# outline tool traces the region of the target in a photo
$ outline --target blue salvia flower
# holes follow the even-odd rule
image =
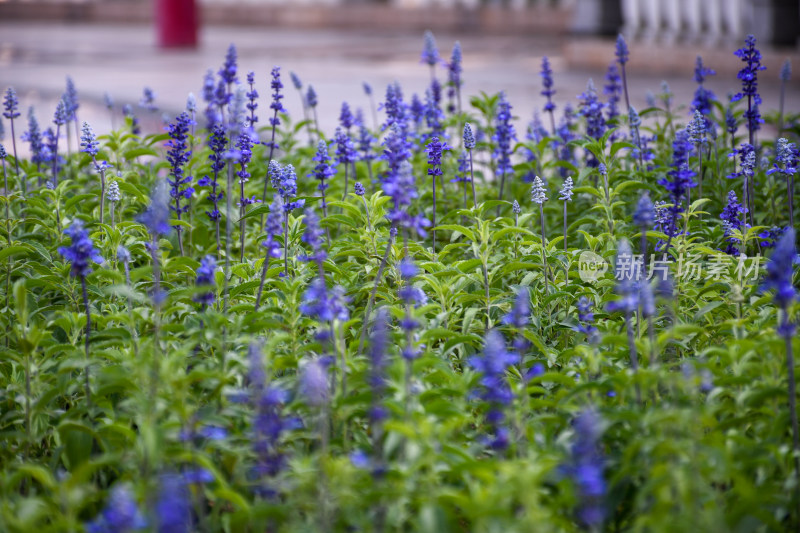
[[[279,258],[281,254],[281,244],[277,241],[277,237],[283,233],[283,223],[284,217],[283,202],[280,195],[276,194],[270,207],[269,213],[266,218],[265,229],[267,236],[266,240],[261,243],[266,249],[267,257]]]
[[[733,230],[741,230],[744,226],[742,215],[746,213],[747,209],[739,203],[735,191],[730,191],[728,195],[728,202],[720,216],[723,222],[724,231],[724,235],[728,243],[724,253],[734,256],[738,256],[740,251],[737,245],[741,241],[733,235]]]
[[[313,261],[320,265],[326,260],[327,254],[323,247],[323,232],[320,226],[320,221],[312,207],[305,210],[305,216],[304,221],[306,228],[302,237],[302,241],[309,245],[311,249],[311,253],[300,257],[301,260],[308,261]]]
[[[513,398],[513,394],[505,376],[507,369],[519,361],[519,355],[508,350],[502,334],[496,330],[491,330],[486,334],[483,354],[471,357],[468,361],[469,365],[480,374],[480,388],[477,392],[477,396],[487,403],[489,408],[486,415],[486,420],[493,434],[486,442],[489,447],[496,450],[503,450],[507,448],[509,443],[508,430],[502,426],[505,419],[504,408],[510,405]]]
[[[540,77],[541,75],[543,88],[540,94],[544,96],[547,100],[544,107],[544,111],[552,114],[556,107],[555,103],[553,103],[552,98],[556,93],[554,89],[553,74],[548,57],[544,56],[542,59]]]
[[[86,121],[82,125],[82,133],[80,141],[80,151],[91,155],[93,158],[97,155],[99,143],[96,141],[96,137],[90,125]]]
[[[648,147],[646,137],[641,136],[641,132],[640,128],[642,123],[641,119],[636,109],[632,105],[629,109],[629,124],[631,131],[632,140],[635,147],[632,151],[632,156],[644,162],[653,160],[655,156],[652,151]]]
[[[698,145],[706,143],[708,140],[706,136],[707,132],[706,119],[699,109],[695,109],[692,119],[687,127],[688,131],[689,139],[692,143]]]
[[[328,146],[324,140],[320,140],[318,143],[317,154],[311,159],[317,163],[312,173],[308,174],[319,181],[318,190],[320,191],[322,199],[321,205],[323,210],[323,215],[327,217],[327,205],[325,192],[329,186],[328,180],[336,174],[336,168],[330,164],[330,159],[328,151]]]
[[[35,115],[33,107],[30,107],[28,111],[28,130],[22,138],[30,143],[31,161],[37,165],[37,166],[47,162],[48,158],[44,144],[40,127]]]
[[[3,141],[5,138],[5,131],[4,127],[3,122],[4,121],[0,120],[0,141]]]
[[[466,122],[464,126],[463,133],[463,137],[464,147],[467,151],[471,151],[475,148],[476,142],[470,123]]]
[[[280,121],[278,118],[278,113],[285,113],[286,111],[281,102],[283,98],[281,91],[283,87],[280,77],[280,67],[276,66],[272,68],[271,75],[272,79],[270,84],[272,91],[272,100],[270,107],[274,112],[274,116],[270,120],[270,125],[275,126],[280,125]]]
[[[574,116],[573,107],[569,104],[564,105],[564,115],[559,124],[557,132],[560,142],[559,158],[563,161],[571,162],[576,165],[574,154],[574,149],[569,141],[573,140],[575,136],[572,131],[572,120]],[[561,167],[559,171],[562,177],[567,176],[568,168]]]
[[[248,182],[251,175],[248,171],[248,166],[252,158],[252,148],[254,144],[258,144],[248,133],[243,132],[236,141],[236,146],[239,157],[238,156],[239,171],[235,173],[239,180],[240,186],[240,197],[239,206],[246,206],[260,201],[253,198],[246,198],[244,190],[244,185]]]
[[[253,129],[258,121],[258,118],[255,113],[258,106],[257,100],[259,95],[255,87],[255,75],[253,71],[250,71],[247,75],[246,79],[249,86],[249,90],[246,94],[248,101],[246,105],[247,110],[250,111],[250,116],[247,118],[249,127]]]
[[[365,195],[365,189],[362,183],[361,182],[357,182],[354,186],[354,192],[357,196],[362,197]]]
[[[405,333],[405,344],[401,352],[403,359],[409,363],[408,370],[410,373],[410,362],[419,357],[421,351],[414,347],[413,341],[414,331],[420,327],[420,323],[412,315],[411,309],[427,303],[427,297],[423,291],[413,285],[413,279],[420,271],[410,256],[407,256],[399,263],[398,268],[403,284],[402,288],[398,291],[398,295],[403,302],[405,307],[405,315],[400,321],[400,327]]]
[[[106,197],[112,204],[121,200],[121,195],[118,183],[117,181],[110,181],[109,185],[107,190]]]
[[[216,285],[215,275],[217,264],[215,258],[211,255],[207,255],[201,260],[201,264],[196,273],[196,284],[198,288],[209,289],[193,296],[193,301],[207,307],[213,305],[215,298],[214,289]]]
[[[521,214],[521,208],[516,199],[512,203],[512,210],[515,215],[517,215]]]
[[[629,60],[629,51],[625,40],[622,34],[618,34],[618,36],[616,40],[615,53],[616,58],[619,63],[624,66]]]
[[[794,265],[798,263],[798,257],[795,246],[795,232],[794,228],[787,228],[779,239],[766,266],[767,273],[762,288],[766,290],[774,290],[773,301],[786,313],[789,307],[797,298],[797,291],[792,283]]]
[[[197,101],[195,96],[191,91],[187,96],[186,105],[185,109],[193,118],[197,111]]]
[[[176,474],[163,474],[160,479],[158,496],[155,506],[157,521],[157,533],[190,533],[193,529],[192,507],[189,490],[184,477]]]
[[[375,138],[370,132],[368,128],[362,123],[359,126],[359,134],[357,140],[358,149],[362,152],[361,159],[368,162],[375,158],[374,154],[372,152],[372,144],[375,140]]]
[[[384,130],[391,129],[393,125],[397,124],[402,131],[404,136],[406,135],[408,116],[406,105],[403,100],[402,90],[398,82],[394,82],[387,86],[385,101],[380,107],[386,112],[386,121],[382,128]]]
[[[292,82],[292,83],[296,90],[301,91],[303,87],[303,83],[299,77],[295,72],[291,71],[290,72],[290,78]]]
[[[433,90],[433,87],[438,87],[438,82],[434,81],[432,87],[427,89],[425,95],[424,113],[425,121],[430,133],[422,137],[429,138],[432,136],[439,136],[443,135],[443,122],[445,118],[444,114],[439,105],[439,101],[436,97],[436,91]]]
[[[585,296],[581,296],[577,302],[578,318],[578,324],[574,329],[579,332],[586,334],[590,343],[595,343],[599,335],[598,331],[594,324],[594,314],[592,310],[594,303]]]
[[[330,401],[330,393],[328,373],[328,369],[332,362],[331,358],[323,357],[308,362],[303,368],[299,383],[300,392],[305,398],[309,405],[316,407],[323,407]],[[321,282],[324,290],[324,281],[317,279],[314,283]]]
[[[585,117],[586,121],[586,131],[587,135],[595,139],[600,139],[606,131],[606,122],[603,116],[603,105],[598,98],[593,82],[589,80],[586,91],[580,95],[581,103],[581,108],[579,114]],[[590,166],[598,166],[596,162]]]
[[[204,77],[202,93],[203,100],[207,103],[205,113],[209,128],[221,121],[219,113],[220,104],[217,100],[215,78],[212,70],[208,70]],[[224,92],[224,85],[222,85],[223,89]]]
[[[18,109],[19,104],[17,96],[14,88],[10,87],[6,89],[4,97],[4,107],[3,116],[8,119],[12,120],[20,116]]]
[[[354,124],[354,117],[350,107],[347,102],[343,102],[341,108],[339,118],[340,123],[341,127],[349,131]]]
[[[234,44],[230,44],[226,54],[224,64],[218,73],[221,79],[229,86],[238,81],[237,74],[237,50]]]
[[[791,77],[791,59],[786,59],[782,65],[779,76],[780,80],[785,83],[789,81]]]
[[[708,89],[703,85],[706,77],[716,75],[715,71],[704,66],[701,57],[697,56],[694,74],[694,81],[698,83],[698,87],[695,92],[691,107],[692,111],[699,111],[703,116],[706,122],[706,128],[713,128],[713,122],[708,118],[711,112],[712,106],[712,102],[716,101],[716,97],[712,91]]]
[[[573,192],[573,181],[571,177],[567,177],[564,182],[559,192],[559,199],[566,202],[572,200]]]
[[[531,200],[535,203],[541,205],[548,199],[546,195],[546,189],[544,186],[543,182],[539,176],[536,176],[534,179],[531,190]]]
[[[84,228],[83,223],[80,219],[75,219],[73,222],[64,232],[71,240],[71,244],[66,247],[58,247],[58,253],[71,263],[71,268],[70,273],[72,277],[84,279],[92,272],[91,263],[102,264],[104,261],[98,250],[95,247],[88,233]]]
[[[672,206],[668,208],[670,215],[670,223],[665,233],[674,239],[678,234],[677,219],[684,210],[683,203],[688,197],[691,188],[697,186],[693,179],[696,174],[689,166],[689,158],[692,148],[687,129],[682,129],[677,132],[673,141],[673,153],[672,168],[665,177],[659,179],[657,183],[667,188]]]
[[[419,98],[419,97],[416,93],[412,95],[411,102],[408,108],[411,121],[417,133],[421,129],[422,122],[425,117],[425,106]]]
[[[227,145],[227,140],[224,127],[220,124],[214,124],[212,128],[209,144],[211,151],[209,158],[211,162],[210,168],[213,173],[213,176],[206,175],[197,181],[199,186],[211,186],[212,190],[208,195],[208,200],[213,206],[213,211],[206,211],[207,216],[213,221],[217,221],[221,219],[221,214],[219,210],[219,201],[224,197],[224,191],[217,192],[218,188],[218,178],[221,171],[225,168],[226,162],[224,155]]]
[[[171,227],[169,223],[170,213],[169,198],[169,194],[166,183],[162,180],[158,180],[155,185],[152,192],[150,202],[146,210],[137,217],[137,221],[145,226],[154,240],[161,236],[166,235],[171,231]]]
[[[68,120],[68,115],[66,103],[64,97],[63,97],[58,101],[54,115],[54,124],[57,126],[62,126],[66,124]]]
[[[643,232],[653,227],[655,223],[655,209],[648,193],[644,192],[639,198],[636,209],[633,215],[633,221]]]
[[[641,275],[641,265],[633,254],[630,245],[627,240],[624,239],[619,242],[615,264],[615,277],[617,281],[616,292],[618,296],[617,300],[610,302],[607,306],[608,312],[623,311],[628,315],[636,311],[639,304],[638,293],[638,282]]]
[[[747,123],[750,134],[750,144],[754,144],[754,133],[760,129],[760,125],[763,121],[758,108],[762,101],[758,92],[757,77],[759,70],[765,70],[766,67],[761,65],[761,52],[755,47],[756,41],[754,35],[748,35],[745,40],[745,46],[736,51],[734,54],[746,63],[745,67],[738,73],[737,77],[742,83],[742,91],[733,96],[732,102],[738,101],[746,97],[748,101],[748,108],[744,113],[744,117]]]
[[[278,191],[284,202],[284,209],[287,213],[292,210],[305,206],[305,200],[294,200],[297,194],[297,177],[293,165],[289,164],[282,167],[276,163],[271,165],[270,174],[273,178],[273,185]],[[273,170],[277,170],[277,174],[273,174]]]
[[[150,112],[157,112],[159,107],[155,104],[156,94],[152,89],[148,87],[144,87],[143,91],[143,95],[139,102],[139,106],[146,110]]]
[[[176,212],[177,221],[181,221],[181,215],[189,210],[189,205],[181,205],[181,199],[190,199],[194,191],[193,187],[186,185],[191,183],[193,178],[184,174],[184,168],[191,156],[187,142],[188,138],[190,117],[185,111],[176,116],[176,122],[169,125],[168,132],[170,139],[165,145],[169,148],[166,157],[171,166],[170,173],[167,179],[170,186],[170,195],[175,205],[170,204],[170,209]],[[181,254],[183,253],[183,246],[181,237],[182,227],[178,224],[176,228]]]
[[[530,305],[530,296],[527,287],[521,286],[517,290],[515,299],[510,311],[501,318],[501,323],[508,326],[519,329],[524,328],[529,322],[531,312]]]
[[[730,179],[744,176],[748,177],[752,177],[755,169],[755,150],[752,144],[746,143],[742,143],[739,148],[732,151],[730,155],[732,158],[738,155],[740,162],[740,167],[738,172],[733,172],[726,177]]]
[[[234,137],[248,131],[246,118],[246,90],[241,86],[236,86],[228,105],[228,121],[227,128],[229,135]],[[228,157],[232,159],[237,159],[238,155],[235,151],[229,151]]]
[[[368,381],[372,392],[372,400],[368,415],[373,424],[377,424],[388,417],[388,412],[383,405],[383,401],[387,384],[387,378],[386,373],[389,362],[387,351],[389,339],[388,320],[388,314],[385,308],[380,308],[377,313],[371,334],[369,354],[370,364]],[[376,454],[380,453],[375,449]]]
[[[421,62],[427,64],[433,68],[438,64],[441,60],[433,33],[429,30],[424,33],[424,45],[421,57]]]
[[[462,50],[460,42],[456,41],[453,47],[451,58],[447,65],[448,69],[448,97],[451,101],[456,100],[457,104],[457,108],[451,104],[449,110],[451,113],[460,108],[460,89],[463,83],[461,78],[462,72]]]
[[[371,96],[373,94],[372,87],[366,82],[362,82],[362,87],[364,91],[364,92],[367,96]]]
[[[340,287],[335,287],[329,292],[326,286],[325,279],[321,277],[316,277],[311,283],[304,294],[302,303],[300,304],[299,308],[302,313],[323,323],[330,322],[334,320],[347,321],[349,318],[349,312],[347,308],[347,302],[344,296],[344,290]]]
[[[760,243],[761,248],[774,248],[777,243],[787,228],[785,227],[773,227],[758,233],[758,238],[763,239]]]
[[[77,111],[80,105],[77,90],[71,77],[66,77],[66,87],[65,98],[67,105],[67,111],[69,115],[69,121],[77,121]]]
[[[790,143],[786,138],[782,137],[777,140],[775,152],[775,160],[773,164],[773,168],[767,171],[767,174],[772,174],[778,172],[783,174],[788,177],[797,174],[797,167],[800,162],[800,153],[794,143]]]
[[[410,162],[403,160],[397,172],[389,175],[382,181],[382,187],[385,194],[393,199],[393,208],[387,213],[386,218],[394,228],[404,227],[417,233],[421,237],[425,239],[430,222],[421,214],[414,216],[408,212],[408,207],[413,199],[417,198],[418,194],[412,167]]]
[[[306,97],[306,102],[309,108],[315,108],[318,103],[317,96],[313,86],[309,85],[307,90]]]
[[[412,155],[411,148],[411,144],[407,139],[404,130],[397,124],[393,124],[383,143],[384,151],[382,158],[387,162],[388,168],[384,177],[385,181],[397,175],[403,162],[408,160]]]
[[[730,107],[726,108],[725,119],[726,130],[731,137],[731,141],[733,145],[733,138],[738,128],[738,124],[734,115],[732,108]]]
[[[493,155],[497,161],[496,173],[504,180],[506,175],[513,175],[513,168],[511,164],[511,160],[512,142],[516,140],[516,133],[514,127],[511,122],[512,118],[511,111],[512,107],[507,100],[504,92],[501,92],[495,122],[495,133],[492,138],[496,145]],[[501,197],[502,195],[502,183],[501,185]]]
[[[604,502],[606,487],[604,476],[604,462],[600,444],[601,430],[601,422],[595,411],[588,408],[578,415],[573,423],[575,433],[570,452],[570,460],[567,470],[577,490],[577,498],[579,502],[577,510],[577,516],[580,522],[590,529],[600,529],[605,519],[606,513]]]
[[[608,101],[606,106],[607,110],[607,119],[610,121],[619,115],[619,103],[621,99],[623,89],[619,69],[616,62],[612,62],[609,66],[605,78],[605,84],[603,88],[604,95],[608,96]]]
[[[85,524],[87,533],[125,533],[146,528],[147,524],[129,488],[125,485],[117,483],[111,490],[106,505],[101,513],[93,520]]]
[[[357,154],[351,138],[348,134],[339,127],[337,127],[334,139],[336,146],[336,158],[338,163],[346,166],[357,161]]]

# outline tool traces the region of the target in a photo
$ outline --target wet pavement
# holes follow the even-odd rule
[[[285,83],[285,106],[294,118],[302,117],[300,100],[287,75],[292,70],[307,84],[312,84],[318,94],[320,127],[332,133],[343,100],[369,114],[369,101],[361,88],[364,80],[373,86],[376,100],[382,99],[387,84],[396,80],[402,84],[407,101],[414,92],[423,93],[431,77],[428,67],[419,63],[423,35],[382,31],[362,31],[204,27],[199,48],[195,50],[160,50],[155,44],[155,32],[151,26],[129,25],[124,26],[13,22],[0,22],[0,90],[12,84],[17,90],[23,107],[35,105],[40,122],[49,122],[68,75],[73,77],[81,98],[80,120],[90,121],[97,132],[109,131],[110,117],[103,105],[103,93],[108,92],[119,107],[126,103],[136,106],[146,85],[154,90],[161,110],[173,116],[183,108],[189,91],[200,97],[203,75],[208,69],[219,70],[229,43],[237,44],[241,80],[249,70],[255,70],[262,114],[269,104],[269,76],[271,67],[281,65]],[[566,37],[509,35],[436,34],[441,53],[448,58],[454,41],[461,40],[464,57],[464,95],[506,91],[521,132],[535,109],[541,109],[544,101],[539,73],[541,58],[545,54],[552,60],[558,109],[568,102],[576,105],[589,77],[601,88],[605,71],[599,64],[597,68],[568,68],[565,56]],[[660,92],[662,74],[629,72],[629,87],[633,105],[644,108],[646,91]],[[689,75],[669,76],[668,80],[677,104],[688,105],[696,86]],[[777,108],[778,94],[777,72],[764,73],[760,87],[764,101],[762,111]],[[738,90],[739,83],[733,75],[711,77],[707,85],[721,97]],[[800,107],[800,91],[795,83],[787,93],[787,110],[797,112]],[[160,116],[152,115],[144,125],[152,131],[160,126]],[[597,43],[613,51],[613,41]],[[148,115],[143,109],[136,109],[138,117]],[[688,56],[685,61],[693,66],[695,56]]]

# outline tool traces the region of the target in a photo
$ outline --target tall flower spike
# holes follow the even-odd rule
[[[330,364],[330,360],[323,358],[318,358],[309,362],[303,367],[299,384],[301,392],[310,406],[321,407],[328,403],[330,395],[328,372]],[[318,278],[315,282],[320,282]]]
[[[615,51],[615,55],[618,62],[622,65],[628,62],[629,58],[629,51],[625,40],[622,34],[618,34],[616,41]]]
[[[234,44],[230,44],[227,51],[224,63],[218,74],[226,84],[230,86],[237,81],[237,50]]]
[[[85,525],[88,533],[125,533],[146,528],[147,524],[143,515],[139,510],[136,502],[129,488],[125,485],[118,483],[111,489],[106,505],[101,513],[93,520]]]
[[[590,530],[599,530],[604,522],[606,513],[603,503],[606,487],[603,470],[604,464],[600,446],[601,422],[594,410],[588,409],[578,415],[573,424],[575,434],[572,445],[570,462],[568,470],[577,490],[579,503],[577,513],[579,520]]]
[[[529,322],[529,318],[531,313],[530,304],[530,297],[528,288],[524,286],[520,286],[517,290],[515,299],[511,309],[500,321],[504,324],[519,329],[524,328]]]
[[[280,67],[274,66],[271,72],[271,78],[272,100],[270,107],[274,112],[274,116],[270,120],[270,125],[275,126],[280,125],[280,121],[277,117],[278,113],[285,113],[286,111],[281,102],[283,98],[281,91],[283,87],[280,77]]]
[[[470,123],[466,122],[464,126],[463,132],[463,136],[464,148],[469,151],[474,149],[476,143],[474,135]]]
[[[88,233],[84,228],[83,223],[80,219],[76,219],[64,232],[71,240],[71,244],[66,247],[60,247],[58,251],[65,259],[71,262],[71,269],[70,273],[72,277],[80,278],[84,278],[92,272],[91,263],[102,264],[104,261],[98,250],[94,246],[92,241]]]
[[[349,131],[353,127],[354,123],[354,116],[347,102],[343,102],[341,108],[339,117],[339,121],[342,128]]]
[[[259,122],[255,112],[258,107],[257,100],[259,96],[258,92],[255,87],[255,73],[251,70],[247,75],[247,82],[250,90],[246,94],[248,101],[246,107],[250,114],[247,118],[249,128],[255,128],[255,123]]]
[[[427,64],[432,67],[435,67],[441,60],[433,33],[429,30],[424,33],[424,45],[421,57],[421,62]]]
[[[653,204],[647,192],[645,192],[639,198],[636,209],[633,216],[634,223],[641,229],[648,229],[653,227],[655,220],[655,212]]]
[[[80,142],[81,151],[95,157],[98,152],[98,147],[99,143],[96,141],[96,137],[91,127],[87,122],[83,122],[82,127],[81,144]]]
[[[491,330],[486,334],[483,354],[470,357],[468,364],[481,375],[478,396],[490,406],[486,415],[486,419],[493,435],[485,440],[489,447],[496,450],[505,450],[509,443],[508,430],[502,426],[505,419],[504,408],[512,403],[513,394],[505,376],[506,370],[520,360],[518,354],[508,351],[503,335],[498,330]]]
[[[641,276],[641,265],[633,254],[630,245],[626,239],[622,239],[618,246],[615,264],[615,279],[617,280],[616,291],[619,297],[616,301],[610,302],[607,306],[608,312],[622,311],[628,314],[635,312],[639,304],[638,297],[637,283]]]
[[[157,112],[159,107],[155,104],[156,94],[152,89],[148,87],[144,87],[142,97],[139,102],[139,106],[146,110],[150,112]]]
[[[150,203],[147,209],[137,217],[137,221],[143,224],[154,239],[167,234],[171,231],[171,227],[169,223],[169,194],[165,180],[158,180],[155,185],[151,194]]]
[[[315,91],[311,85],[309,85],[307,90],[306,97],[306,101],[307,105],[311,108],[315,108],[318,103],[317,96]]]
[[[581,296],[577,303],[578,317],[578,324],[574,329],[579,332],[586,334],[590,343],[594,344],[598,340],[599,334],[597,329],[594,325],[594,313],[592,312],[593,302],[585,296]]]
[[[267,239],[261,244],[266,248],[268,257],[278,258],[281,254],[280,245],[276,238],[283,232],[283,202],[280,195],[276,194],[270,207],[269,213],[266,218],[265,230],[267,234]]]
[[[733,235],[734,230],[741,230],[744,224],[741,216],[747,212],[746,208],[739,203],[735,191],[729,191],[727,204],[720,216],[723,222],[724,231],[724,235],[728,243],[725,252],[730,255],[735,256],[739,256],[740,249],[737,246],[741,241]]]
[[[501,176],[500,199],[502,199],[503,187],[506,176],[513,176],[513,168],[511,161],[512,142],[516,139],[516,133],[514,127],[511,122],[512,118],[511,111],[512,107],[506,99],[505,93],[501,93],[500,98],[498,102],[497,113],[495,120],[495,133],[492,138],[496,145],[494,152],[494,156],[497,162],[496,173]]]
[[[748,102],[747,110],[744,113],[744,117],[747,123],[750,134],[750,144],[754,144],[754,135],[756,131],[760,129],[760,124],[763,123],[759,110],[759,106],[762,101],[758,92],[757,77],[759,70],[766,70],[761,64],[762,57],[760,51],[755,47],[756,43],[756,38],[752,35],[748,35],[745,40],[745,46],[736,51],[735,55],[741,59],[746,65],[737,75],[738,79],[742,81],[742,91],[733,96],[732,102],[738,101],[746,97]]]
[[[450,107],[449,111],[452,112],[456,110],[460,111],[461,107],[460,100],[460,89],[462,85],[461,75],[462,73],[462,51],[460,42],[456,41],[453,48],[451,58],[448,64],[448,98],[456,100],[456,108]]]
[[[542,59],[540,75],[542,79],[543,89],[540,94],[544,96],[547,100],[543,111],[550,113],[552,119],[552,112],[556,109],[556,105],[551,101],[556,92],[553,88],[554,84],[552,75],[553,74],[548,57],[544,56]]]
[[[117,181],[110,181],[107,190],[106,197],[111,203],[117,202],[121,200],[121,195],[119,187]]]
[[[305,216],[304,221],[306,228],[301,240],[311,247],[311,253],[300,258],[303,260],[316,262],[321,265],[324,260],[328,257],[323,247],[323,233],[319,224],[319,219],[313,209],[309,207],[305,211]]]
[[[18,109],[19,104],[16,92],[13,87],[7,87],[4,97],[4,107],[3,116],[8,119],[12,120],[20,116]]]
[[[536,176],[534,179],[531,190],[531,200],[535,203],[541,205],[548,199],[546,195],[546,190],[542,181],[540,177]]]
[[[573,185],[573,181],[571,177],[567,177],[564,182],[562,187],[559,192],[559,199],[566,202],[572,200],[573,192],[572,193]]]
[[[185,480],[182,476],[175,474],[166,474],[161,476],[158,496],[155,506],[158,525],[156,530],[160,533],[189,533],[193,530],[192,517],[192,507],[189,490]]]
[[[792,283],[794,265],[799,262],[795,244],[795,232],[793,228],[788,228],[777,243],[766,267],[767,273],[763,285],[764,290],[775,290],[773,298],[776,305],[785,311],[789,308],[790,304],[797,299],[797,291]]]
[[[512,203],[512,210],[515,215],[518,215],[522,213],[520,205],[517,201],[518,200],[514,200]]]
[[[213,305],[215,298],[214,289],[216,285],[215,274],[217,266],[216,259],[211,255],[207,255],[201,260],[201,264],[196,273],[196,284],[198,288],[208,289],[208,290],[195,295],[192,300],[206,307]]]

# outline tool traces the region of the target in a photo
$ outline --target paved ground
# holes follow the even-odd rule
[[[20,95],[23,106],[35,105],[41,122],[49,121],[68,74],[74,78],[82,100],[80,119],[90,121],[99,133],[111,127],[109,117],[102,105],[103,93],[108,91],[118,104],[138,102],[145,85],[156,91],[161,109],[173,114],[182,108],[190,90],[199,96],[204,73],[208,68],[219,69],[229,42],[237,43],[242,79],[248,70],[256,71],[262,109],[267,107],[269,71],[273,65],[281,65],[285,74],[294,70],[304,82],[313,84],[319,96],[320,125],[329,131],[335,126],[341,101],[347,100],[352,106],[367,108],[369,104],[361,89],[362,80],[371,83],[379,100],[389,82],[399,80],[407,96],[423,91],[430,78],[428,68],[418,63],[422,36],[380,31],[335,31],[206,27],[203,31],[201,48],[190,51],[160,51],[155,45],[154,32],[150,26],[73,25],[13,22],[0,23],[0,90],[12,84]],[[465,94],[506,90],[516,115],[525,122],[543,103],[539,73],[541,57],[548,54],[553,64],[559,108],[566,102],[576,103],[590,76],[601,86],[604,69],[569,69],[564,58],[565,41],[560,38],[528,36],[493,36],[437,34],[438,45],[448,57],[454,40],[460,40],[464,49]],[[660,91],[662,75],[630,72],[629,85],[633,104],[643,107],[647,90]],[[695,85],[690,75],[668,77],[677,103],[689,104]],[[719,76],[707,84],[722,97],[739,87],[733,75]],[[778,82],[764,81],[760,85],[764,99],[763,110],[777,107]],[[286,77],[286,105],[293,116],[301,116],[300,100]],[[800,92],[796,83],[788,93],[787,110],[800,110]],[[762,80],[777,80],[777,72],[764,73]],[[158,128],[158,117],[152,117],[147,127]],[[613,51],[613,42],[597,44]],[[800,65],[795,65],[796,78],[800,78]],[[693,65],[693,54],[685,60]]]

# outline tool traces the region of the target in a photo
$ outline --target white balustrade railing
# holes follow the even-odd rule
[[[753,9],[751,0],[621,0],[622,15],[624,20],[622,31],[626,38],[633,40],[640,39],[646,41],[668,44],[679,42],[713,45],[740,40],[744,31],[744,16]]]

